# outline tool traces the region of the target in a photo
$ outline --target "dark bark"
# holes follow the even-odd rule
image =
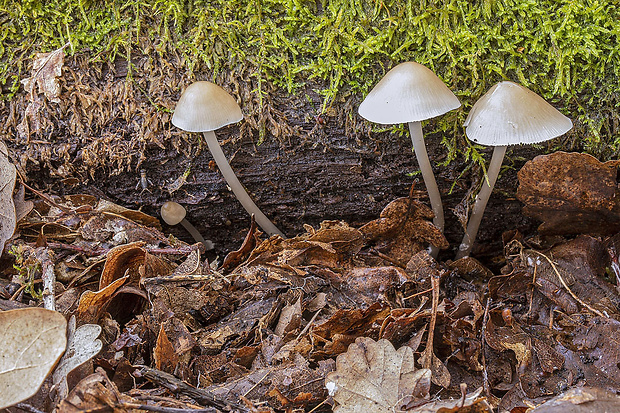
[[[272,139],[257,147],[247,140],[224,144],[224,150],[240,180],[266,215],[289,237],[303,231],[303,224],[316,226],[323,220],[343,220],[356,227],[377,217],[385,205],[397,197],[406,196],[415,178],[407,174],[417,171],[417,164],[407,136],[397,137],[384,133],[365,144],[343,136],[340,130],[327,126],[325,142],[317,145],[296,142],[284,145]],[[97,193],[125,206],[141,209],[157,217],[159,208],[166,200],[175,200],[188,208],[187,218],[208,238],[215,242],[217,253],[223,254],[240,246],[250,222],[248,215],[234,197],[214,165],[210,153],[205,149],[190,160],[172,151],[165,152],[158,149],[149,149],[148,160],[142,167],[150,181],[148,190],[135,189],[140,180],[140,173],[134,172],[112,177],[98,176]],[[478,255],[490,248],[489,254],[501,247],[501,233],[514,228],[531,233],[534,224],[520,213],[521,205],[514,197],[517,187],[516,166],[501,177],[489,204],[478,239]],[[446,235],[453,249],[457,247],[464,232],[451,209],[463,199],[471,183],[471,173],[459,176],[465,165],[456,161],[446,167],[437,167],[435,171],[442,195],[446,217]],[[191,162],[191,172],[186,184],[171,195],[163,187],[182,174]],[[441,161],[439,136],[426,138],[430,155],[434,162]],[[423,202],[429,202],[424,184],[421,180],[416,185],[415,195]],[[182,228],[165,227],[163,231],[169,231],[184,240],[192,241]],[[443,252],[443,258],[453,258],[454,251]],[[532,151],[525,149],[514,149],[520,153]]]

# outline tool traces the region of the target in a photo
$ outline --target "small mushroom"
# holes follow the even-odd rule
[[[162,205],[160,212],[162,219],[169,225],[173,226],[180,223],[192,236],[196,242],[200,242],[205,246],[206,250],[210,250],[214,248],[212,241],[203,239],[205,238],[200,233],[190,222],[185,219],[186,211],[184,207],[178,203],[172,201],[168,201]]]
[[[508,145],[540,143],[564,134],[572,128],[572,121],[562,114],[539,96],[525,87],[509,81],[504,81],[495,85],[474,104],[464,124],[468,138],[477,143],[494,147],[492,158],[487,173],[488,180],[485,180],[475,202],[464,237],[457,253],[456,259],[462,258],[470,254],[482,219],[483,213],[499,173],[505,152]]]
[[[433,223],[443,232],[444,226],[444,216],[441,198],[424,143],[421,122],[460,107],[460,103],[458,99],[448,88],[431,70],[416,62],[406,62],[398,65],[390,70],[372,90],[361,104],[358,111],[361,116],[373,122],[383,124],[391,124],[408,123],[415,154],[428,192],[431,205],[434,215]],[[437,248],[431,248],[432,254],[435,258],[438,252]]]
[[[202,132],[213,157],[226,181],[247,212],[254,215],[257,223],[270,235],[279,235],[284,237],[283,233],[267,218],[253,201],[232,170],[217,140],[214,130],[239,121],[243,118],[240,108],[234,99],[222,88],[210,82],[204,81],[199,81],[188,86],[181,96],[176,106],[172,119],[172,124],[183,130],[190,132]]]

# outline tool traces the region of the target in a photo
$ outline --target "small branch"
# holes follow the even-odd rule
[[[545,258],[549,263],[553,269],[556,274],[562,285],[575,300],[584,307],[599,316],[603,318],[608,318],[602,313],[589,305],[579,298],[569,287],[561,275],[559,271],[551,259],[544,254],[540,252],[533,250],[535,252]]]
[[[196,388],[180,380],[171,374],[145,366],[143,366],[139,372],[141,376],[154,383],[162,386],[168,389],[174,393],[180,393],[188,396],[201,403],[208,404],[220,409],[227,410],[231,407],[241,412],[249,412],[248,408],[235,402],[220,398],[212,393],[205,390]]]
[[[30,413],[45,413],[28,404],[24,403],[19,403],[13,406],[13,407],[17,408],[21,410],[26,411]]]
[[[177,408],[142,404],[119,401],[114,408],[131,409],[135,409],[155,412],[164,413],[218,413],[221,411],[215,408],[211,407],[202,409],[184,408]]]

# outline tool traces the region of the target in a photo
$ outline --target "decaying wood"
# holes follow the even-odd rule
[[[198,402],[203,403],[222,409],[228,410],[233,408],[241,412],[249,412],[248,408],[239,404],[238,403],[218,398],[211,393],[201,389],[193,387],[172,375],[159,370],[143,366],[140,371],[141,375],[150,381],[156,384],[164,387],[176,394],[183,394],[192,398]]]

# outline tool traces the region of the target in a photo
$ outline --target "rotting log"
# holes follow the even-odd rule
[[[52,193],[89,193],[156,216],[162,203],[171,200],[184,204],[188,211],[187,218],[209,239],[215,242],[215,253],[221,255],[240,246],[250,221],[242,207],[233,197],[205,145],[170,125],[170,114],[187,80],[179,73],[155,66],[155,77],[139,76],[147,60],[138,57],[132,62],[136,71],[130,81],[127,77],[126,63],[120,62],[94,70],[84,59],[73,57],[63,70],[61,104],[44,102],[40,114],[45,123],[26,140],[16,131],[30,98],[22,93],[9,102],[0,102],[0,114],[7,120],[2,129],[13,159],[31,184]],[[228,88],[241,103],[246,120],[217,132],[220,141],[233,169],[261,209],[290,237],[303,231],[303,224],[316,226],[323,220],[343,220],[357,227],[377,217],[388,202],[408,194],[418,167],[408,137],[384,131],[376,132],[356,114],[359,96],[333,104],[341,107],[318,114],[321,98],[310,85],[292,96],[267,95],[260,102],[252,92],[258,85],[244,76],[236,78],[219,78],[214,80]],[[482,224],[479,245],[492,244],[495,251],[501,247],[501,232],[511,229],[533,231],[533,223],[520,214],[521,205],[514,197],[517,187],[516,170],[535,153],[530,149],[516,148],[514,159],[524,157],[501,177]],[[447,158],[440,134],[427,133],[426,143],[444,202],[447,238],[453,246],[457,245],[464,231],[452,211],[479,178],[479,170],[469,169],[458,159],[445,166],[438,165]],[[415,194],[423,203],[428,201],[424,185],[418,184]],[[182,229],[164,227],[165,231],[190,241]],[[186,182],[174,192],[171,188],[172,183],[188,172]],[[197,79],[209,78],[208,74],[194,73]],[[454,251],[449,251],[439,258],[451,258]],[[432,122],[424,128],[430,131],[435,127]]]

